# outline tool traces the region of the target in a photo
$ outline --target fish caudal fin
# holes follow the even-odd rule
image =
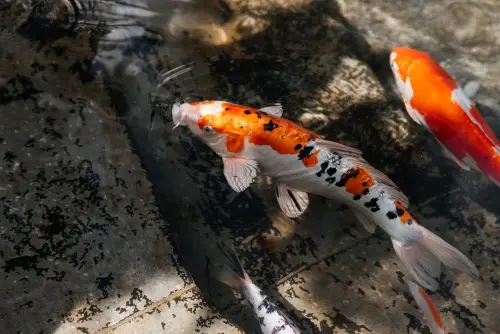
[[[436,235],[420,225],[418,225],[422,233],[420,238],[409,244],[405,244],[396,240],[392,240],[395,251],[418,284],[432,291],[436,290],[438,286],[438,280],[441,270],[441,262],[448,267],[468,273],[475,278],[479,278],[479,272],[473,263],[463,254],[458,250]]]
[[[224,264],[218,264],[218,271],[215,276],[218,280],[227,285],[235,289],[239,290],[250,280],[244,269],[240,261],[237,256],[233,246],[229,247],[222,242],[218,242],[217,245],[219,249],[225,257],[226,261]]]
[[[408,286],[410,291],[414,298],[420,310],[424,313],[424,317],[428,327],[430,328],[433,334],[444,334],[445,332],[441,319],[439,312],[429,296],[424,289],[420,287],[415,283],[407,280],[406,282]]]
[[[422,226],[418,225],[423,234],[421,242],[430,251],[446,266],[469,274],[476,279],[479,278],[479,273],[475,265],[471,262],[469,258],[467,257],[457,249],[433,233]]]

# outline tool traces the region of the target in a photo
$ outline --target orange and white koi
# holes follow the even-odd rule
[[[424,313],[424,317],[427,324],[433,334],[445,334],[445,329],[442,323],[441,319],[440,314],[429,295],[425,291],[425,290],[413,282],[407,280],[406,282],[408,286],[410,291],[414,298],[420,310]]]
[[[446,156],[457,163],[462,169],[467,170],[473,169],[484,173],[496,184],[500,187],[500,143],[491,129],[460,85],[427,53],[406,47],[399,47],[392,50],[390,57],[390,64],[401,96],[404,101],[408,113],[414,121],[428,129],[440,143]]]
[[[226,258],[227,263],[222,265],[221,270],[216,274],[217,279],[229,286],[241,292],[252,307],[254,314],[259,321],[261,330],[263,334],[299,334],[301,330],[274,304],[265,295],[260,288],[255,285],[245,271],[232,246],[229,251],[223,243],[217,243],[218,248]]]
[[[369,232],[374,232],[377,225],[390,235],[395,251],[415,280],[424,287],[431,289],[437,288],[441,262],[450,267],[469,273],[476,278],[479,274],[475,266],[465,255],[419,224],[408,210],[408,199],[388,177],[367,163],[362,157],[362,151],[337,143],[329,141],[291,121],[281,117],[282,109],[280,105],[266,107],[259,110],[223,101],[204,101],[192,103],[175,104],[172,109],[173,120],[176,127],[180,125],[188,126],[192,133],[199,137],[222,158],[227,182],[237,193],[246,190],[259,174],[273,179],[277,182],[276,194],[279,205],[287,216],[296,217],[302,214],[308,206],[308,193],[313,193],[346,204]]]

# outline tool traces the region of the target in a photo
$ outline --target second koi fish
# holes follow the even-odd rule
[[[414,121],[428,129],[442,145],[445,156],[456,162],[462,169],[467,170],[473,169],[484,173],[498,186],[500,186],[500,143],[493,132],[465,92],[449,74],[428,53],[405,47],[399,47],[392,50],[390,62],[399,92],[403,99],[408,113]]]
[[[422,286],[432,290],[437,289],[441,268],[441,262],[448,266],[468,273],[475,277],[480,276],[473,263],[461,252],[419,224],[407,209],[408,199],[388,177],[368,164],[361,156],[362,151],[323,139],[317,134],[281,117],[282,109],[280,105],[263,108],[259,110],[223,101],[204,101],[192,103],[175,104],[172,109],[173,123],[188,126],[192,133],[199,137],[223,159],[225,177],[230,186],[236,191],[241,192],[248,188],[258,175],[269,176],[277,182],[276,194],[279,205],[288,216],[296,217],[303,213],[308,205],[308,193],[316,194],[346,204],[369,231],[374,232],[377,225],[390,235],[395,251],[415,280]]]

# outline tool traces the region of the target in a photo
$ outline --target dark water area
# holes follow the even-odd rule
[[[431,333],[404,281],[409,275],[394,251],[389,236],[380,229],[370,235],[345,206],[312,194],[304,216],[287,219],[276,202],[274,185],[262,176],[244,192],[237,193],[226,183],[221,159],[185,127],[174,128],[170,112],[173,102],[219,99],[259,108],[282,103],[285,117],[335,142],[361,149],[365,160],[390,177],[408,197],[413,217],[469,257],[481,273],[478,281],[451,269],[443,269],[439,289],[431,294],[448,333],[499,333],[500,267],[500,210],[498,202],[499,189],[483,174],[465,171],[443,156],[438,142],[407,115],[389,66],[389,54],[395,46],[408,46],[430,52],[462,86],[478,80],[480,87],[472,99],[494,132],[500,137],[500,22],[500,3],[493,1],[379,1],[237,0],[215,1],[96,1],[12,1],[0,3],[0,106],[3,120],[0,124],[0,273],[0,326],[2,333],[261,333],[259,322],[243,297],[215,279],[218,264],[225,259],[215,242],[222,241],[233,245],[249,276],[304,333]]]

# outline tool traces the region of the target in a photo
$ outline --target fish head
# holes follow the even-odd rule
[[[224,126],[228,119],[222,115],[223,107],[223,101],[216,101],[209,100],[205,101],[179,104],[179,103],[174,104],[172,108],[172,118],[174,125],[175,123],[174,129],[180,126],[187,126],[193,134],[201,139],[219,154],[223,154],[225,150],[221,144],[221,137],[225,136],[224,130]]]
[[[405,47],[398,47],[393,49],[390,55],[390,64],[391,68],[397,87],[397,89],[402,99],[404,100],[405,104],[409,103],[413,96],[413,90],[411,85],[410,68],[414,64],[415,60],[419,58],[420,51],[412,49]]]
[[[432,58],[426,53],[418,50],[405,47],[398,47],[393,49],[390,55],[390,64],[392,72],[398,85],[398,88],[403,95],[404,91],[404,84],[407,80],[410,75],[410,71],[411,67],[421,60],[428,60]]]

